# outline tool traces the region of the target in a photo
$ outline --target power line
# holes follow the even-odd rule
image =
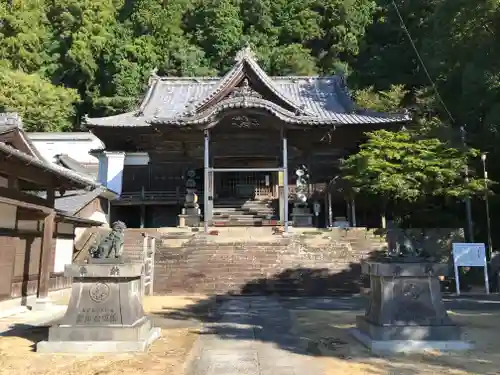
[[[454,117],[452,115],[441,96],[436,85],[429,72],[419,52],[418,51],[409,31],[394,0],[392,0],[392,4],[396,12],[401,23],[401,25],[404,30],[419,61],[428,79],[431,84],[436,95],[441,104],[452,122],[455,123]]]

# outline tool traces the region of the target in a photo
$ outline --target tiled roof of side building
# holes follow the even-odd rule
[[[97,172],[96,167],[98,170],[98,165],[92,166],[87,166],[82,164],[68,155],[66,154],[57,154],[55,158],[56,163],[66,168],[83,175],[96,179],[97,177]]]
[[[14,112],[5,112],[0,114],[0,134],[3,134],[13,132],[17,132],[18,135],[22,140],[31,154],[39,159],[43,160],[44,159],[37,149],[33,144],[30,138],[24,130],[22,120],[18,113]]]
[[[55,202],[55,208],[62,211],[67,212],[73,215],[77,214],[77,213],[95,199],[99,197],[105,190],[102,188],[98,188],[91,191],[81,190],[75,190],[66,192],[63,196],[56,197]]]
[[[0,153],[17,159],[29,165],[35,166],[49,173],[60,176],[72,182],[76,186],[83,188],[97,188],[103,186],[91,177],[85,176],[68,169],[41,159],[36,158],[12,147],[0,141]]]

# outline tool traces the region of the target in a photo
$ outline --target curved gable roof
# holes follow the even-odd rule
[[[220,107],[231,103],[231,94],[248,84],[248,88],[259,95],[253,95],[240,97],[241,106],[262,107],[261,99],[268,103],[263,108],[271,112],[275,111],[286,113],[288,117],[283,121],[306,124],[358,124],[404,122],[410,120],[409,114],[392,114],[358,111],[348,92],[345,82],[342,76],[318,77],[303,76],[269,77],[258,64],[249,48],[244,48],[237,56],[235,66],[223,77],[160,77],[155,74],[151,77],[148,90],[138,110],[118,115],[99,118],[85,118],[88,127],[143,127],[162,124],[188,124],[191,117],[195,121],[212,110],[217,111]]]

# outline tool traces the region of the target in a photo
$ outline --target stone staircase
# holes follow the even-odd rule
[[[385,241],[371,233],[360,231],[356,233],[345,233],[341,230],[327,231],[309,231],[316,234],[294,233],[288,236],[272,235],[271,228],[241,228],[241,235],[228,238],[221,232],[217,237],[202,234],[186,233],[184,238],[164,236],[158,247],[155,262],[155,293],[160,294],[240,294],[263,295],[267,294],[288,295],[326,295],[360,293],[367,284],[360,273],[360,260],[370,258],[385,245]],[[245,236],[245,232],[254,234]]]
[[[227,226],[256,226],[277,225],[276,209],[273,207],[274,203],[272,200],[247,200],[243,201],[239,200],[226,200],[222,201],[217,201],[214,206],[212,222],[209,225],[218,227]]]
[[[146,233],[156,237],[158,234],[158,229],[145,229],[129,228],[125,230],[124,247],[124,257],[127,261],[132,262],[143,262],[143,242],[144,238],[143,233]]]

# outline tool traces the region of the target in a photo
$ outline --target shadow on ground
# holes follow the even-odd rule
[[[355,323],[355,316],[364,314],[367,298],[363,293],[368,281],[359,278],[360,264],[352,264],[348,270],[335,274],[329,274],[327,270],[300,268],[286,270],[272,277],[253,280],[242,286],[240,295],[229,294],[210,297],[180,309],[167,309],[154,314],[165,319],[195,321],[206,323],[202,334],[215,335],[223,339],[242,340],[257,340],[294,353],[316,357],[335,373],[372,374],[431,374],[451,370],[456,374],[497,374],[500,363],[500,354],[497,349],[497,338],[500,333],[497,327],[500,316],[500,299],[496,297],[483,298],[465,297],[460,298],[445,296],[446,307],[453,312],[452,319],[465,326],[468,340],[475,342],[476,350],[465,353],[436,353],[404,355],[375,356],[353,339],[349,332]],[[333,297],[329,292],[337,293]]]
[[[32,351],[36,351],[36,344],[41,341],[48,340],[48,333],[50,325],[44,325],[18,324],[12,324],[7,331],[0,333],[0,337],[15,337],[29,341],[32,343],[31,348]]]

